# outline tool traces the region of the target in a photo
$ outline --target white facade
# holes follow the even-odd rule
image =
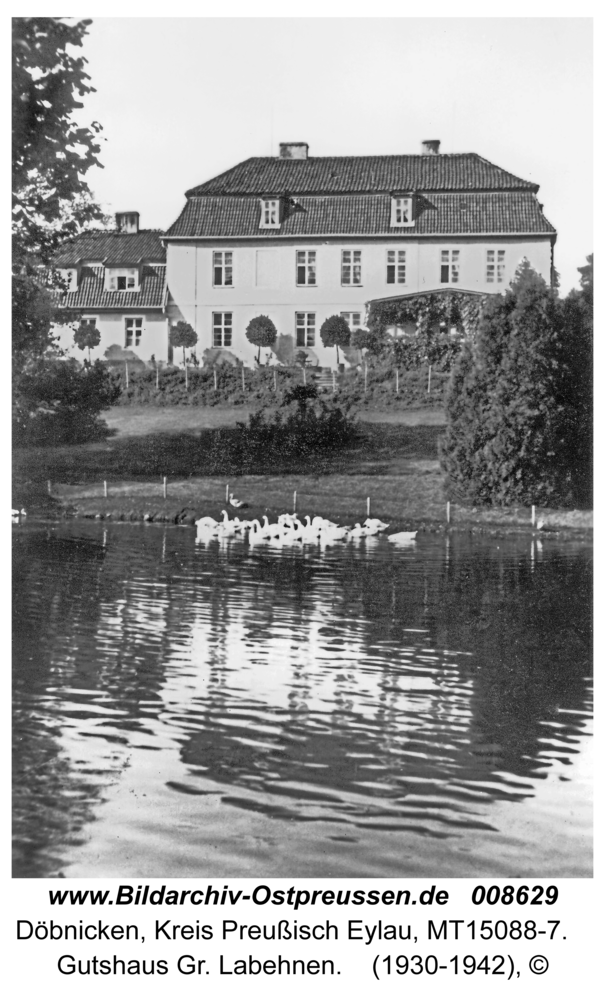
[[[82,313],[81,322],[89,322],[93,320],[101,336],[101,343],[91,351],[91,360],[138,360],[148,362],[153,355],[158,362],[168,362],[168,347],[169,319],[160,313],[146,313],[142,311],[135,311],[131,313],[109,313],[105,311],[91,309]],[[88,350],[82,351],[74,344],[74,328],[79,325],[80,320],[73,326],[57,326],[54,332],[59,339],[59,346],[70,355],[81,361],[88,358]]]
[[[286,352],[304,349],[313,363],[333,367],[336,361],[336,349],[322,346],[319,327],[331,315],[345,313],[348,322],[358,313],[360,326],[365,324],[367,302],[375,300],[446,288],[489,293],[501,292],[507,287],[524,257],[548,283],[551,275],[551,240],[544,236],[500,236],[490,237],[435,237],[401,240],[380,238],[344,239],[333,238],[285,240],[281,238],[169,241],[167,248],[167,281],[171,295],[185,319],[198,333],[197,355],[201,359],[204,349],[222,347],[251,367],[258,349],[249,343],[244,332],[251,319],[263,313],[271,318],[282,338],[278,356],[284,361]],[[225,257],[215,259],[215,254],[231,253],[229,277],[216,273],[215,263],[223,264]],[[443,280],[442,266],[448,266],[447,280]],[[261,357],[264,362],[269,349],[261,349]],[[352,265],[343,277],[343,263]],[[360,251],[360,258],[353,258],[352,251]],[[305,274],[298,271],[302,261]]]

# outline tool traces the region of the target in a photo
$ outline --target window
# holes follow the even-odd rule
[[[316,313],[303,312],[301,313],[296,313],[296,347],[315,347],[315,341]]]
[[[279,228],[280,224],[279,215],[279,199],[263,199],[261,202],[261,217],[260,228]]]
[[[341,281],[342,285],[361,285],[361,250],[344,251],[342,251],[341,274]]]
[[[97,327],[97,317],[82,317],[80,321],[80,326],[86,326]]]
[[[316,251],[297,251],[296,256],[296,281],[297,285],[316,285]]]
[[[347,323],[351,332],[355,331],[361,327],[361,312],[341,312],[340,315]]]
[[[233,252],[224,251],[226,252],[213,252],[213,282],[214,286],[233,286]]]
[[[230,347],[232,344],[232,326],[233,328],[232,312],[219,312],[213,314],[213,347]]]
[[[406,226],[413,225],[412,208],[412,197],[393,197],[391,203],[391,226]]]
[[[142,333],[142,326],[143,322],[142,318],[125,318],[125,347],[137,347],[140,345]]]
[[[406,280],[406,250],[387,250],[387,274],[386,281],[390,284],[405,284]]]
[[[136,268],[130,268],[128,269],[112,269],[107,271],[107,278],[106,289],[110,291],[138,290],[138,272]]]
[[[487,283],[503,283],[504,279],[505,263],[505,250],[487,250],[487,256],[486,279]]]
[[[459,282],[459,250],[441,250],[441,276],[440,281],[444,284],[454,284]]]

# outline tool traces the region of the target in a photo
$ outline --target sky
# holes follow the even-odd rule
[[[590,18],[94,18],[82,49],[96,93],[88,96],[78,119],[84,124],[96,119],[103,125],[102,169],[87,174],[92,191],[107,211],[139,210],[142,228],[168,228],[185,204],[184,191],[251,156],[278,156],[280,141],[307,141],[310,156],[419,153],[422,139],[441,139],[441,152],[475,152],[516,175],[540,184],[539,197],[546,215],[558,231],[555,259],[563,293],[578,285],[578,269],[592,250],[592,22]]]

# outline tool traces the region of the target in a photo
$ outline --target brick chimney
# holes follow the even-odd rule
[[[301,142],[287,142],[285,143],[280,143],[280,150],[279,157],[285,159],[307,159],[309,147],[307,143]]]
[[[126,234],[135,234],[139,232],[139,212],[118,212],[115,217],[116,219],[116,228],[118,232]]]
[[[440,151],[440,140],[432,139],[434,140],[426,140],[422,141],[422,147],[421,149],[422,155],[438,155]]]

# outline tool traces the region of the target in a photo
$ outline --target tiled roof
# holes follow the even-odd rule
[[[252,197],[208,197],[190,198],[180,216],[165,234],[169,237],[251,237],[273,239],[281,237],[344,235],[358,236],[385,235],[405,239],[422,235],[554,233],[554,228],[545,218],[534,194],[527,190],[507,193],[428,194],[417,197],[415,225],[408,227],[390,227],[391,200],[389,195],[360,195],[299,198],[295,206],[289,205],[279,229],[260,229],[260,200]]]
[[[295,159],[253,157],[186,192],[187,197],[206,195],[281,194],[287,192],[295,197],[310,194],[390,192],[395,191],[529,190],[538,191],[538,185],[510,174],[475,153],[461,154],[371,156],[328,157]]]
[[[166,251],[161,242],[162,231],[156,230],[143,230],[135,234],[130,234],[98,230],[85,232],[67,242],[59,251],[54,261],[55,267],[59,268],[75,266],[79,259],[92,262],[103,261],[109,266],[125,266],[135,264],[141,260],[161,263],[166,261]]]
[[[166,265],[151,266],[145,264],[142,269],[141,284],[139,291],[105,291],[104,286],[104,267],[82,267],[78,291],[66,293],[62,304],[69,309],[116,309],[123,310],[160,309],[164,307],[166,296]]]

